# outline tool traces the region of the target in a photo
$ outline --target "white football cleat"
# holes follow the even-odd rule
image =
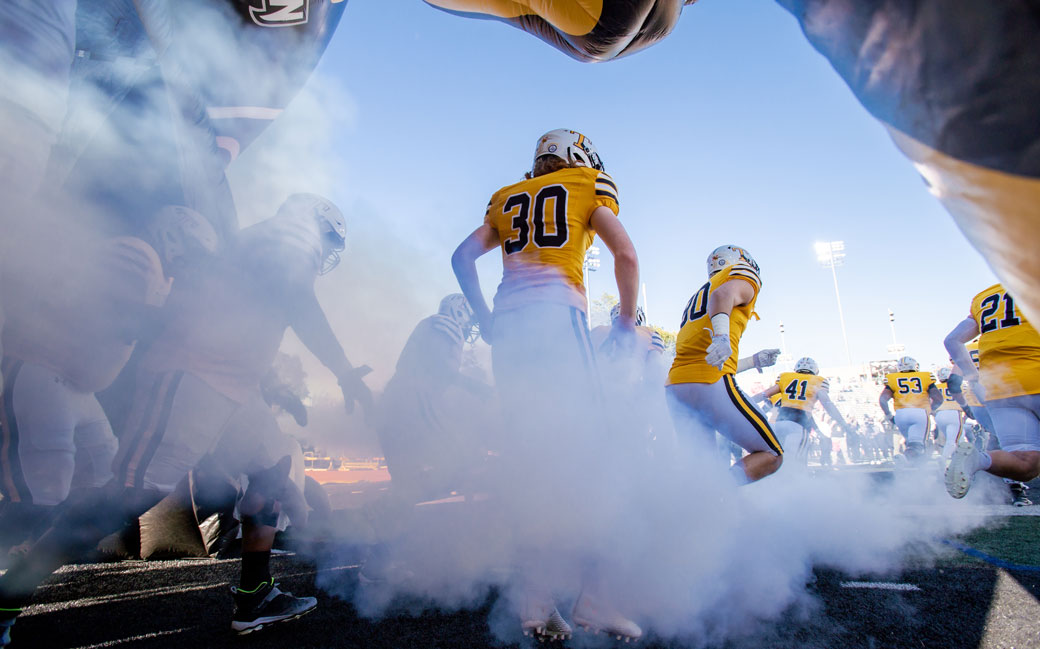
[[[563,618],[553,603],[551,597],[545,596],[534,596],[529,593],[524,595],[524,605],[521,612],[521,628],[524,636],[532,636],[542,640],[567,640],[572,634],[572,628]]]
[[[945,472],[945,484],[947,492],[954,498],[960,499],[964,497],[970,489],[974,475],[978,469],[980,453],[976,447],[968,442],[962,441],[958,445]]]
[[[572,617],[575,624],[586,631],[596,633],[602,632],[615,637],[618,641],[623,639],[627,642],[638,641],[643,635],[642,629],[633,621],[625,617],[611,606],[602,601],[583,593],[576,604]]]

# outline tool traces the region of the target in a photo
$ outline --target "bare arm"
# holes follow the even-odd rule
[[[978,323],[970,317],[960,322],[944,339],[944,346],[960,371],[961,376],[970,381],[976,381],[978,377],[978,372],[965,346],[969,342],[979,335]]]
[[[452,267],[462,291],[473,310],[480,327],[481,336],[490,344],[492,340],[492,323],[491,312],[483,295],[480,285],[476,267],[476,260],[499,245],[499,236],[497,231],[488,224],[483,224],[475,230],[457,247],[451,258]]]
[[[727,281],[717,288],[709,293],[708,302],[708,313],[713,316],[721,313],[730,314],[735,307],[748,304],[754,297],[754,289],[750,283],[738,278],[734,278]],[[715,332],[719,333],[729,333],[727,332]]]
[[[338,341],[317,298],[312,291],[301,295],[294,304],[293,319],[290,324],[302,343],[336,376],[343,391],[344,404],[348,412],[353,412],[354,401],[359,402],[367,412],[371,412],[372,400],[371,394],[361,378],[371,370],[366,366],[355,368],[348,360],[342,347]]]
[[[818,400],[828,414],[837,422],[838,422],[847,433],[850,429],[848,424],[838,409],[830,399],[828,391],[821,391],[818,395]]]
[[[620,310],[619,320],[630,329],[634,327],[638,294],[639,275],[638,258],[635,248],[627,232],[613,211],[604,206],[599,206],[593,212],[590,219],[592,227],[600,237],[614,258],[615,276],[619,292]]]
[[[752,400],[757,403],[764,401],[773,396],[779,393],[780,389],[779,385],[774,385],[752,397]]]
[[[931,409],[933,413],[942,405],[944,398],[941,392],[934,383],[929,385],[928,394],[930,401]]]
[[[893,395],[891,388],[885,387],[881,393],[879,399],[879,404],[887,420],[891,420],[893,416],[887,403],[892,399]]]

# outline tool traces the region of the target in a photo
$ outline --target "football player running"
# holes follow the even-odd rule
[[[236,607],[230,627],[237,633],[248,633],[273,623],[294,619],[315,608],[315,597],[294,597],[278,588],[267,567],[275,533],[292,519],[302,524],[307,511],[302,496],[302,455],[298,443],[282,433],[260,393],[260,381],[271,366],[287,327],[292,327],[302,342],[339,378],[348,411],[356,400],[368,408],[371,398],[361,379],[368,367],[353,368],[347,360],[314,294],[314,278],[334,267],[346,240],[342,214],[329,200],[310,194],[295,194],[282,205],[275,216],[242,231],[229,251],[191,287],[177,286],[167,301],[163,329],[141,360],[134,399],[113,465],[114,478],[107,486],[62,514],[26,557],[0,578],[0,608],[11,620],[36,587],[54,569],[95,546],[100,539],[142,514],[165,496],[207,453],[229,477],[248,476],[248,485],[237,505],[243,537],[241,584],[233,590]]]
[[[43,259],[19,252],[4,261],[15,266],[3,275],[9,316],[3,329],[4,355],[2,364],[8,379],[0,413],[0,490],[4,497],[0,507],[0,547],[25,545],[48,529],[55,510],[73,491],[102,487],[112,477],[111,466],[118,442],[95,394],[109,386],[126,364],[139,338],[147,337],[175,277],[182,282],[192,267],[217,251],[218,236],[205,217],[183,206],[168,206],[155,215],[146,238],[122,237],[99,241],[85,232],[72,236],[72,227],[66,225],[56,253]],[[53,235],[47,241],[53,249]]]
[[[739,485],[754,482],[775,472],[782,463],[783,449],[766,418],[736,384],[734,374],[740,369],[738,361],[739,340],[754,310],[761,285],[758,264],[745,249],[726,244],[715,249],[707,259],[708,281],[696,291],[684,310],[676,344],[677,352],[667,379],[669,405],[677,433],[708,442],[717,431],[749,452],[732,466],[731,473]]]
[[[587,471],[595,476],[596,467],[573,465],[590,457],[586,450],[605,425],[594,350],[589,335],[583,277],[584,256],[597,233],[613,256],[621,310],[608,336],[609,344],[629,348],[635,333],[638,263],[635,248],[619,219],[618,189],[589,139],[581,133],[557,128],[538,138],[532,170],[523,181],[501,188],[491,198],[482,224],[459,245],[451,261],[462,291],[473,308],[484,339],[491,344],[496,385],[509,428],[502,458],[504,479],[512,482],[509,493],[524,492],[524,502],[517,507],[537,506],[539,512],[558,511],[560,498],[575,498],[574,472]],[[544,568],[566,548],[551,546],[573,542],[558,536],[554,528],[551,541],[525,541],[519,568],[521,625],[524,633],[557,638],[568,636],[572,630],[554,606],[553,577]],[[576,624],[632,639],[642,636],[638,626],[618,613],[592,574],[588,574],[572,615]],[[503,278],[495,295],[493,315],[481,293],[475,260],[497,247],[502,250]],[[598,478],[579,486],[602,489]]]
[[[943,401],[933,414],[942,447],[941,453],[944,464],[949,461],[964,432],[964,420],[962,414],[975,413],[966,403],[963,407],[952,390],[951,383],[957,382],[950,367],[942,367],[937,370],[936,375],[937,381],[936,385],[943,397]],[[960,401],[964,401],[964,396],[962,392]]]
[[[925,438],[927,434],[930,412],[935,410],[941,403],[943,398],[935,384],[935,379],[930,373],[919,371],[919,363],[911,357],[905,355],[897,362],[897,371],[885,375],[885,386],[879,397],[879,405],[886,419],[897,427],[906,440],[906,455],[909,460],[923,460],[925,456]],[[895,413],[891,411],[888,403],[891,399],[894,403]]]
[[[807,463],[811,430],[813,426],[812,411],[817,402],[848,434],[850,427],[829,397],[829,382],[823,377],[819,376],[819,367],[815,360],[809,357],[803,357],[796,362],[792,372],[783,372],[778,376],[776,384],[755,396],[752,400],[759,402],[778,396],[777,413],[773,426],[789,457],[793,453],[798,466],[804,467]]]
[[[1015,481],[1028,481],[1040,475],[1040,335],[1018,310],[1013,297],[998,283],[975,295],[971,305],[970,315],[953,329],[944,340],[945,347],[976,395],[984,402],[1000,445],[1000,450],[981,451],[966,442],[959,443],[946,470],[946,489],[955,498],[963,498],[969,490],[975,473],[982,471]],[[977,370],[965,345],[978,336],[979,365]]]

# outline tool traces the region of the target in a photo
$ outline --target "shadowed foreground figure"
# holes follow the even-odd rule
[[[39,583],[58,567],[94,547],[100,539],[141,515],[168,493],[206,455],[232,478],[247,475],[247,487],[237,506],[243,533],[242,581],[234,591],[236,607],[231,626],[237,633],[248,633],[266,625],[299,617],[317,605],[314,597],[296,597],[280,591],[267,569],[276,531],[292,519],[301,526],[307,520],[302,491],[302,455],[296,442],[282,434],[260,393],[260,382],[270,367],[288,326],[339,379],[348,411],[357,400],[368,410],[372,399],[361,378],[368,368],[353,368],[347,360],[314,294],[315,277],[335,266],[345,242],[345,226],[340,211],[323,197],[297,193],[286,201],[275,216],[242,232],[228,252],[195,285],[178,287],[167,301],[163,332],[156,338],[141,362],[135,398],[113,467],[115,480],[71,505],[34,547],[0,579],[0,608],[8,627]]]

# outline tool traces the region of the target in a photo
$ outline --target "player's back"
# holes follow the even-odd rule
[[[825,392],[828,388],[828,382],[824,377],[812,374],[795,372],[785,372],[778,375],[777,384],[780,388],[778,405],[781,407],[810,412],[815,405],[821,392]]]
[[[430,384],[436,383],[448,376],[459,372],[465,338],[461,327],[456,321],[446,315],[436,314],[419,322],[409,337],[398,359],[393,381],[417,381]]]
[[[971,308],[971,314],[979,327],[980,335],[978,343],[980,379],[986,389],[986,399],[998,399],[1029,394],[1040,394],[1040,335],[1019,311],[1012,296],[1008,294],[1000,284],[995,284],[975,296]]]
[[[929,387],[935,383],[934,377],[928,372],[914,371],[916,372],[897,372],[887,374],[885,378],[886,385],[892,392],[895,409],[912,408],[930,409],[930,403],[928,392]]]
[[[587,167],[574,167],[556,171],[504,187],[492,196],[484,220],[498,232],[503,256],[503,278],[495,297],[495,310],[520,307],[534,302],[550,302],[571,305],[586,311],[583,277],[584,256],[595,236],[590,217],[597,207],[606,206],[616,214],[619,210],[616,184],[606,173]]]

